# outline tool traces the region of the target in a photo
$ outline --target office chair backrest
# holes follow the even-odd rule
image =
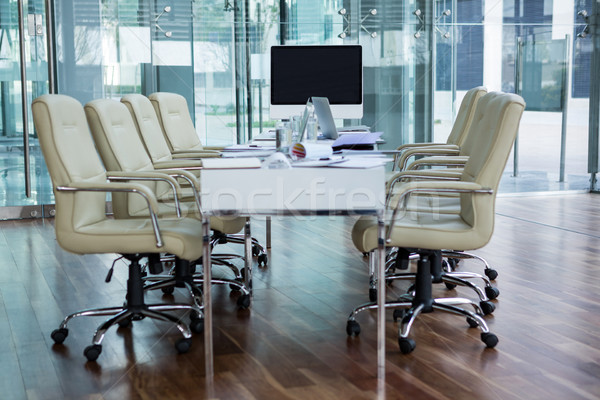
[[[106,99],[89,101],[84,107],[86,116],[98,151],[108,171],[119,171],[130,172],[154,170],[152,162],[137,131],[132,116],[124,104],[114,100]],[[117,218],[125,218],[133,216],[142,216],[147,214],[147,205],[144,199],[139,196],[123,193],[113,193],[113,210]],[[156,182],[148,181],[140,181],[139,183],[148,187],[160,197],[164,192],[159,190]]]
[[[462,147],[466,140],[468,131],[473,119],[477,103],[481,97],[487,93],[487,88],[480,86],[471,89],[466,93],[462,101],[450,134],[447,140],[447,144],[454,144]]]
[[[55,189],[60,186],[68,186],[75,182],[83,182],[104,184],[106,180],[106,172],[95,148],[82,105],[76,99],[63,95],[44,95],[35,99],[32,104],[33,120],[39,139],[41,148],[53,185],[56,204],[55,230],[58,243],[66,250],[76,253],[81,253],[82,249],[77,243],[85,234],[86,226],[105,220],[106,192],[62,192]]]
[[[158,92],[150,95],[149,98],[154,108],[164,134],[170,147],[173,152],[180,152],[192,150],[203,150],[204,148],[197,134],[192,120],[190,115],[186,99],[182,96],[178,94],[165,92]]]
[[[475,135],[473,141],[473,150],[464,168],[461,181],[475,182],[494,191],[494,195],[466,194],[461,194],[461,218],[472,226],[477,225],[481,238],[487,242],[491,236],[493,230],[495,198],[499,183],[518,131],[521,116],[525,107],[525,102],[519,95],[493,92],[485,95],[478,102],[470,129],[469,135]]]
[[[153,163],[164,161],[172,161],[172,156],[171,151],[164,135],[157,115],[151,102],[146,96],[139,94],[129,94],[122,97],[121,102],[126,105],[132,116],[139,134],[150,157]]]

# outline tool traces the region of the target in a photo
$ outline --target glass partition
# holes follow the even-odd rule
[[[177,91],[187,97],[199,137],[208,145],[226,145],[245,141],[276,124],[269,116],[269,47],[276,44],[362,44],[364,57],[364,117],[360,120],[339,120],[337,124],[363,124],[384,132],[385,148],[394,148],[405,142],[446,141],[464,93],[473,86],[484,85],[490,90],[516,91],[518,43],[549,43],[570,36],[567,64],[565,142],[561,146],[562,110],[534,110],[532,102],[523,116],[516,160],[511,156],[502,184],[502,190],[508,192],[587,188],[586,158],[590,58],[593,45],[589,38],[576,36],[586,24],[577,11],[591,7],[591,0],[540,1],[493,0],[408,0],[393,2],[382,0],[269,0],[265,1],[175,0],[169,2],[130,0],[66,0],[56,3],[57,72],[59,92],[73,95],[84,103],[94,98],[119,96],[131,92],[150,93],[157,90]],[[556,73],[548,71],[541,74],[540,86],[548,95],[557,81]],[[561,147],[564,151],[564,178],[561,183]],[[522,82],[527,88],[530,77],[525,73]]]
[[[43,210],[42,205],[53,203],[52,187],[34,129],[31,113],[31,103],[33,99],[48,92],[48,67],[46,33],[46,14],[43,1],[19,1],[11,0],[0,3],[0,207],[7,207],[0,211],[0,218],[42,216]],[[26,78],[22,81],[23,73]]]
[[[516,155],[512,153],[501,183],[501,191],[506,193],[566,190],[586,190],[589,186],[589,176],[587,172],[587,149],[591,42],[589,38],[576,36],[585,28],[585,21],[578,15],[579,11],[591,5],[591,1],[569,0],[565,1],[547,0],[532,1],[436,0],[436,81],[434,99],[434,138],[437,143],[445,141],[450,131],[461,100],[468,89],[481,85],[486,86],[488,91],[497,90],[522,94],[528,103],[521,122]],[[524,60],[519,76],[519,42],[524,44],[522,48]],[[567,68],[567,82],[563,82],[562,69]],[[566,96],[563,105],[560,94],[563,88]],[[531,95],[534,88],[539,91],[536,97]],[[518,80],[521,85],[521,93],[517,87]],[[565,44],[570,50],[565,54]]]
[[[338,121],[338,125],[369,125],[373,130],[384,131],[385,148],[393,148],[408,141],[431,139],[431,85],[430,18],[420,20],[414,11],[422,9],[423,15],[429,14],[430,2],[421,1],[392,2],[379,0],[309,1],[275,1],[266,2],[250,1],[242,23],[245,33],[244,45],[246,74],[237,78],[236,83],[244,87],[243,104],[247,111],[245,118],[246,129],[244,139],[276,125],[268,116],[269,96],[269,50],[272,45],[353,44],[361,44],[363,48],[364,115],[362,119]],[[219,33],[229,27],[230,32],[235,33],[237,24],[235,18],[222,22],[224,16],[217,14],[213,16],[202,7],[203,13],[211,20],[197,25],[201,28],[215,33],[214,23],[222,24]],[[206,71],[197,76],[196,87],[209,104],[211,100],[207,97],[217,93],[209,79],[215,72]],[[229,67],[233,62],[229,56],[229,64],[220,64],[219,68],[228,70],[227,77],[232,79],[236,77]],[[214,109],[223,112],[223,100],[219,100],[220,105],[213,102]],[[205,60],[202,68],[217,68]],[[212,119],[221,119],[221,127],[226,116],[216,116]],[[210,142],[211,136],[217,134],[212,131],[206,140]],[[225,94],[225,99],[233,99],[232,95]],[[225,43],[219,48],[227,48]],[[203,117],[208,121],[210,116]]]

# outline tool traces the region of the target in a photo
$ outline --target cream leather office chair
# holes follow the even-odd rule
[[[163,132],[172,154],[176,155],[181,154],[199,153],[203,157],[220,157],[219,148],[204,147],[199,138],[190,115],[186,99],[179,94],[166,92],[157,92],[150,95],[149,98],[154,108]]]
[[[151,171],[156,173],[153,163],[146,151],[134,123],[133,118],[124,104],[114,100],[106,99],[99,99],[87,103],[84,108],[98,152],[107,168],[113,171],[119,171],[127,175]],[[127,218],[143,216],[147,213],[148,209],[135,198],[125,193],[125,197],[116,193],[113,202],[113,210],[117,218]],[[212,282],[227,284],[243,293],[238,298],[238,305],[246,309],[250,303],[249,291],[241,281],[242,276],[235,266],[223,260],[213,260],[232,268],[235,276],[218,278],[214,276]],[[224,218],[214,217],[210,219],[211,229],[225,234],[236,233],[242,230],[245,224],[245,218],[240,217],[232,218]],[[187,181],[193,185],[195,200],[182,202],[180,206],[184,214],[196,219],[201,219],[200,208],[199,185],[195,177],[187,173]],[[165,280],[160,277],[148,277],[159,282],[149,288],[153,289],[177,286],[181,286],[181,282],[177,282],[177,275],[170,280]],[[169,204],[160,203],[159,215],[173,215],[175,211]],[[143,182],[152,191],[159,191],[158,196],[164,195],[156,182]],[[161,170],[176,176],[185,175],[185,171],[174,169],[172,170]],[[211,241],[213,246],[218,243],[218,238]],[[194,282],[198,283],[202,280],[197,278]]]
[[[481,338],[487,347],[494,347],[498,341],[497,337],[490,333],[486,323],[480,315],[482,311],[477,304],[467,299],[459,298],[435,299],[432,295],[432,282],[439,281],[442,274],[440,249],[477,249],[487,244],[493,233],[495,212],[494,208],[496,191],[515,138],[525,104],[522,98],[514,94],[490,93],[480,99],[474,117],[471,129],[477,132],[475,147],[478,151],[470,156],[458,181],[422,181],[408,183],[395,187],[390,206],[393,212],[387,227],[386,246],[416,250],[420,257],[413,290],[396,302],[386,304],[386,307],[399,307],[407,310],[402,319],[399,335],[399,343],[402,353],[410,353],[415,347],[415,342],[408,337],[412,325],[419,314],[439,310],[465,316],[470,326],[478,326],[482,331]],[[446,193],[451,192],[460,194],[460,213],[438,215],[435,219],[431,213],[403,213],[402,207],[407,195],[421,191]],[[377,222],[363,217],[353,227],[352,237],[354,244],[360,251],[372,254],[377,247]],[[360,327],[355,319],[357,310],[371,308],[374,304],[368,304],[355,310],[348,319],[347,334],[359,334]],[[477,313],[460,308],[460,304],[472,305]]]
[[[109,182],[104,168],[95,149],[82,106],[77,100],[63,95],[44,95],[34,100],[32,106],[34,123],[38,134],[41,148],[52,180],[56,204],[55,232],[58,243],[63,249],[78,254],[103,253],[118,253],[130,262],[125,306],[85,310],[67,316],[51,336],[57,344],[63,343],[68,334],[67,323],[73,318],[81,316],[113,316],[97,328],[91,345],[85,349],[84,354],[89,361],[95,361],[101,352],[104,334],[113,324],[124,324],[146,317],[174,323],[184,337],[176,342],[178,352],[186,352],[191,344],[191,333],[189,327],[176,316],[166,313],[173,310],[191,310],[197,317],[202,312],[196,305],[180,304],[145,304],[140,260],[146,256],[163,252],[169,252],[177,257],[177,263],[186,266],[202,256],[202,225],[198,220],[183,219],[157,220],[158,203],[153,192],[146,187],[135,183]],[[151,211],[149,218],[139,218],[109,219],[105,214],[106,192],[131,192],[140,197]]]
[[[446,143],[407,144],[399,147],[398,150],[405,150],[395,157],[394,172],[388,176],[386,184],[388,188],[401,181],[440,179],[451,180],[458,180],[462,173],[462,169],[472,151],[477,151],[473,146],[474,135],[469,134],[470,128],[478,101],[488,91],[483,87],[475,87],[467,92],[461,103],[454,125]],[[422,193],[421,195],[411,196],[407,204],[407,209],[416,212],[431,212],[437,214],[456,214],[460,212],[459,202],[456,194]],[[490,266],[486,260],[475,254],[462,251],[444,250],[443,254],[448,270],[455,270],[462,259],[476,259],[484,265],[484,272],[486,277],[492,280],[497,278],[498,272]],[[394,252],[389,257],[388,263],[392,268],[399,267],[406,268],[408,260],[407,254]],[[493,299],[499,295],[497,289],[492,288],[489,282],[484,278],[485,287],[488,297]],[[443,169],[416,170],[426,166],[447,167]],[[416,157],[426,157],[409,164],[409,161]],[[455,284],[447,283],[448,288],[454,288]]]
[[[121,101],[127,108],[132,116],[139,134],[155,168],[184,168],[199,162],[193,160],[201,160],[205,153],[199,152],[172,153],[152,103],[147,97],[140,94],[129,94],[122,97]],[[244,244],[243,235],[230,232],[216,231],[215,238],[221,243],[229,243]],[[165,103],[171,101],[176,105],[180,104],[183,108],[178,115],[185,114],[187,110],[187,105],[183,97],[169,93],[158,93],[156,97],[160,98]],[[257,257],[259,264],[266,265],[269,259],[263,247],[256,238],[252,238],[252,254]],[[191,123],[189,116],[182,119]],[[214,153],[208,153],[213,157]],[[163,120],[170,117],[166,116]]]
[[[470,89],[465,95],[462,101],[450,134],[447,139],[446,143],[414,143],[401,145],[396,149],[401,152],[395,158],[393,170],[398,171],[402,171],[406,169],[409,161],[415,157],[420,156],[453,155],[458,156],[461,149],[468,137],[467,133],[471,124],[477,103],[481,97],[487,93],[487,89],[481,86]]]

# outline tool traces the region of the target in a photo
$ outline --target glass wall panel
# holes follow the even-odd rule
[[[245,76],[244,41],[244,24],[242,18],[242,1],[237,1],[225,7],[222,0],[204,0],[193,3],[193,63],[195,110],[196,128],[203,142],[208,145],[217,146],[231,145],[237,142],[238,123],[240,134],[245,133],[245,110],[246,98],[244,88]],[[239,65],[243,69],[239,70],[235,65]],[[236,104],[241,107],[236,110]]]
[[[392,2],[379,0],[301,1],[275,1],[265,2],[249,1],[248,24],[250,76],[249,93],[251,116],[246,123],[253,125],[253,136],[276,123],[268,118],[269,94],[269,53],[271,45],[353,44],[360,43],[363,47],[363,73],[364,113],[362,119],[338,121],[338,125],[347,124],[363,124],[384,132],[385,148],[394,148],[407,141],[414,141],[416,137],[431,139],[430,118],[431,52],[429,29],[413,12],[420,8],[426,12],[431,2],[419,1]]]
[[[576,14],[587,7],[591,12],[591,0],[505,0],[501,2],[489,0],[437,0],[436,5],[436,77],[434,111],[434,138],[437,143],[446,140],[465,92],[472,87],[484,85],[487,89],[521,93],[529,102],[521,122],[516,160],[512,154],[501,184],[502,192],[548,191],[572,189],[586,189],[590,186],[587,171],[587,153],[589,77],[589,63],[591,51],[591,40],[576,36],[585,26],[583,19]],[[519,42],[536,57],[521,64],[521,76],[517,74]],[[557,50],[560,55],[549,49],[565,42],[566,34],[569,54]],[[567,82],[562,82],[562,67],[556,67],[557,57],[567,65]],[[531,97],[534,86],[547,100],[540,104],[540,98]],[[546,107],[549,97],[554,95],[553,108]],[[563,87],[567,100],[563,103],[560,94]],[[566,124],[563,134],[563,109],[565,110]],[[451,15],[443,16],[444,10],[449,10]]]
[[[592,0],[435,0],[407,0],[395,2],[380,0],[266,0],[209,0],[160,2],[147,0],[67,0],[56,3],[56,34],[58,91],[76,97],[83,103],[98,97],[118,98],[128,92],[175,91],[187,97],[200,139],[208,145],[225,145],[243,141],[276,124],[269,117],[269,48],[277,44],[362,44],[364,57],[364,114],[361,120],[338,121],[338,124],[364,124],[384,133],[385,148],[394,148],[400,144],[415,141],[445,141],[465,91],[481,84],[491,90],[516,91],[518,43],[542,43],[563,40],[569,34],[567,123],[564,159],[564,182],[560,182],[562,115],[560,111],[526,109],[522,122],[517,159],[511,158],[502,185],[504,192],[587,188],[586,153],[587,133],[589,62],[592,47],[590,39],[576,37],[585,25],[576,12],[590,6]],[[551,73],[521,76],[526,88],[532,76],[541,77],[540,87],[552,88],[558,78]]]
[[[0,2],[0,206],[24,206],[48,204],[53,202],[51,185],[33,125],[31,114],[31,101],[40,95],[48,92],[48,71],[45,28],[46,18],[43,0],[19,2],[11,0]],[[24,142],[24,128],[23,101],[25,102],[29,146],[26,152]],[[23,97],[23,87],[21,81],[21,52],[22,48],[25,56],[23,61],[26,78],[25,85],[25,101]],[[21,38],[19,31],[19,3],[22,3],[24,32]],[[28,198],[25,187],[28,179],[30,183],[31,192]],[[29,174],[25,169],[27,153],[29,164]],[[31,30],[27,22],[31,20]],[[34,211],[34,215],[42,214]]]

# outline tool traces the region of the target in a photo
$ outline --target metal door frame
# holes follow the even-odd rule
[[[26,197],[31,197],[31,177],[29,131],[29,108],[27,88],[27,63],[25,29],[25,21],[26,15],[24,7],[24,0],[17,0],[18,16],[19,59],[21,90],[21,107],[23,130],[23,146],[24,168],[25,186],[24,188]],[[55,204],[38,204],[36,205],[12,206],[0,207],[0,220],[35,218],[45,218],[54,217],[55,213]],[[54,50],[53,21],[53,5],[52,0],[45,0],[45,17],[46,23],[45,29],[47,49],[48,80],[50,93],[55,93]]]

